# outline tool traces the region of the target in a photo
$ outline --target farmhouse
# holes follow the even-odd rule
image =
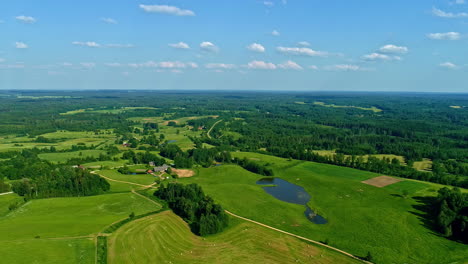
[[[163,165],[158,167],[154,167],[153,171],[156,172],[163,172],[167,171],[168,168],[170,168],[170,166],[166,164]]]

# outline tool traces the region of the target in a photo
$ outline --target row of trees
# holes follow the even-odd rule
[[[209,196],[205,195],[201,187],[197,184],[183,185],[184,184],[171,183],[166,186],[162,186],[153,194],[158,198],[166,201],[172,210],[189,224],[193,233],[202,236],[219,233],[228,226],[228,217],[221,206],[221,205],[215,203],[213,199]]]
[[[433,219],[439,232],[440,232],[445,236],[449,238],[462,241],[464,243],[468,243],[468,193],[462,193],[459,188],[450,189],[445,187],[438,191],[438,196],[434,205],[436,211]]]
[[[266,165],[261,164],[252,160],[250,160],[245,157],[246,158],[241,159],[237,158],[234,159],[234,163],[235,163],[241,166],[245,169],[254,173],[255,173],[266,176],[274,176],[274,173],[272,169]]]

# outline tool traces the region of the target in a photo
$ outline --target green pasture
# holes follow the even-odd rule
[[[295,238],[240,220],[232,218],[230,227],[222,233],[205,238],[198,237],[192,234],[187,224],[180,218],[171,212],[167,211],[140,219],[124,226],[108,238],[108,263],[112,264],[145,263],[264,263],[360,263],[343,255],[301,241]]]
[[[328,240],[331,245],[359,256],[365,256],[369,250],[378,263],[450,263],[458,261],[467,261],[468,247],[439,236],[426,227],[421,216],[422,212],[417,209],[419,202],[417,197],[427,195],[436,195],[435,191],[440,185],[408,180],[383,188],[379,188],[361,183],[361,181],[378,176],[378,174],[330,165],[284,159],[260,154],[235,152],[233,156],[250,158],[262,163],[271,165],[277,176],[305,188],[312,197],[309,206],[329,221],[324,225],[317,225],[310,222],[303,216],[305,207],[280,201],[269,195],[255,183],[261,176],[249,172],[237,166],[227,165],[206,169],[199,169],[196,177],[178,180],[184,183],[197,183],[202,185],[207,194],[211,195],[227,209],[237,214],[272,226],[277,228],[320,241]],[[404,189],[410,194],[408,198],[401,197]]]

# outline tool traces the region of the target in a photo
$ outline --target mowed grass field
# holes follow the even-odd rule
[[[103,171],[99,171],[95,172],[97,173],[104,176],[114,180],[128,182],[135,183],[143,185],[149,185],[155,182],[156,178],[152,175],[148,174],[138,174],[134,175],[128,174],[122,174],[115,170],[104,170]]]
[[[169,211],[137,220],[126,225],[110,236],[108,241],[108,264],[155,263],[255,263],[359,263],[359,262],[337,253],[304,242],[297,239],[251,223],[231,218],[230,227],[222,233],[204,238],[193,235],[188,226],[182,219]]]
[[[259,162],[272,163],[277,176],[305,188],[312,197],[309,206],[329,221],[326,225],[317,225],[310,222],[303,216],[305,207],[280,201],[267,194],[256,182],[261,176],[249,172],[237,166],[227,165],[206,169],[199,169],[196,177],[178,180],[184,183],[197,183],[203,186],[204,190],[227,209],[237,214],[289,232],[320,241],[328,240],[330,245],[344,250],[358,256],[365,256],[369,250],[377,263],[465,263],[468,259],[468,246],[440,237],[424,226],[423,220],[419,216],[422,212],[415,208],[418,204],[418,200],[411,198],[426,195],[435,195],[440,185],[407,180],[382,188],[367,185],[360,182],[380,175],[368,172],[330,165],[292,160],[252,153],[237,153],[232,156],[253,158]],[[401,197],[403,190],[408,190],[410,198]]]
[[[70,152],[48,153],[42,153],[38,155],[39,158],[45,160],[55,163],[61,163],[65,162],[70,159],[75,158],[80,158],[91,157],[96,158],[100,156],[98,155],[104,154],[102,155],[106,154],[106,152],[102,150],[83,150],[79,151]]]
[[[0,263],[94,263],[95,255],[95,249],[94,236],[112,223],[124,219],[132,212],[138,215],[160,209],[161,207],[135,194],[127,192],[86,197],[60,198],[33,200],[28,202],[12,212],[7,211],[3,208],[15,200],[23,200],[15,194],[0,196],[0,220],[0,253],[2,257]]]
[[[54,146],[58,150],[70,149],[72,145],[76,145],[81,143],[87,146],[96,145],[94,146],[104,143],[112,143],[115,139],[115,134],[101,134],[95,135],[95,133],[91,131],[56,131],[58,132],[47,133],[40,136],[57,141],[53,143],[41,143],[35,142],[35,138],[24,137],[18,137],[14,135],[0,137],[0,151],[16,151],[24,149],[30,149],[35,147],[40,148],[47,148]]]

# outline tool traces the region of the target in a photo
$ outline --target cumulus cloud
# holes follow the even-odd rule
[[[182,42],[178,42],[180,43],[169,44],[170,47],[178,49],[190,49],[190,46],[186,43]]]
[[[216,52],[220,49],[217,46],[210,42],[205,41],[207,42],[203,42],[200,44],[200,48],[204,51],[211,52]]]
[[[309,69],[314,70],[318,70],[319,69],[318,66],[314,65],[312,65],[308,67]]]
[[[16,16],[15,19],[20,22],[32,24],[36,22],[36,19],[34,17],[21,15],[20,16]]]
[[[216,69],[220,70],[220,69],[224,70],[229,69],[235,69],[236,67],[237,66],[233,64],[215,63],[210,63],[205,65],[205,68],[210,69]]]
[[[251,51],[256,52],[262,53],[265,52],[265,49],[263,45],[256,43],[252,43],[251,45],[247,46],[247,49]]]
[[[28,47],[28,45],[22,42],[15,42],[15,47],[18,49],[27,49]]]
[[[145,5],[141,4],[138,6],[146,12],[151,13],[159,13],[172,15],[179,16],[195,16],[195,14],[193,11],[179,8],[179,7],[174,6],[162,5]]]
[[[90,41],[86,42],[75,41],[71,43],[73,44],[73,45],[89,47],[97,48],[101,46],[101,45],[95,42]]]
[[[427,37],[431,39],[438,40],[458,40],[461,38],[461,34],[457,32],[449,32],[445,33],[433,33],[427,34]]]
[[[336,64],[338,65],[333,65],[327,66],[323,69],[330,71],[359,71],[364,70],[364,69],[357,65],[345,64]]]
[[[301,47],[277,47],[277,51],[281,53],[290,55],[309,56],[327,56],[328,54],[327,52],[317,51],[313,50],[309,48]]]
[[[280,36],[280,32],[276,30],[273,30],[271,33],[271,35],[276,36]]]
[[[290,60],[281,64],[278,64],[277,67],[283,69],[302,70],[303,69],[300,65],[293,61]]]
[[[118,24],[118,23],[115,19],[109,18],[101,18],[101,21],[109,24]]]
[[[300,46],[307,47],[311,45],[309,42],[305,41],[300,41],[302,42],[298,42],[299,47]]]
[[[407,47],[403,46],[398,46],[390,44],[388,45],[383,46],[378,50],[382,53],[391,54],[404,54],[408,52],[409,50]]]
[[[377,60],[386,61],[397,60],[401,60],[401,57],[397,56],[391,56],[383,54],[377,53],[371,53],[373,54],[364,55],[363,58],[364,60],[373,61],[379,61]]]
[[[458,66],[453,63],[449,62],[446,62],[439,64],[439,66],[447,69],[456,69]]]
[[[277,66],[275,64],[267,62],[261,61],[251,61],[245,66],[249,69],[254,69],[269,70],[273,70],[277,69]]]
[[[267,7],[273,7],[274,5],[274,3],[270,1],[263,1],[263,4]]]
[[[433,15],[438,17],[447,18],[464,18],[468,17],[468,13],[464,12],[457,13],[447,12],[444,11],[433,7],[432,12]]]

